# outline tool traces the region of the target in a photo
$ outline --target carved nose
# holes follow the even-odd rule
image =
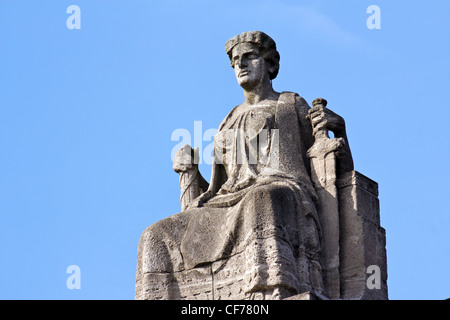
[[[240,67],[245,66],[243,67],[247,66],[247,65],[243,58],[239,58],[237,62],[238,66]]]

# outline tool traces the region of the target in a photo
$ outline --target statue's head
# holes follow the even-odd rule
[[[248,82],[254,81],[262,77],[267,77],[271,80],[275,78],[278,73],[280,56],[276,48],[276,45],[273,39],[266,34],[260,31],[249,31],[236,36],[226,42],[225,47],[227,53],[230,59],[231,66],[235,69],[235,73],[238,81],[241,86]]]

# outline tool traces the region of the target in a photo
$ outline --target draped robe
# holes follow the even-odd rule
[[[309,107],[305,100],[295,93],[283,92],[277,101],[270,101],[248,107],[239,106],[233,109],[222,122],[214,139],[214,163],[220,171],[216,178],[221,180],[220,190],[200,208],[191,208],[153,224],[144,231],[139,241],[136,283],[136,299],[240,299],[253,298],[280,299],[306,291],[322,292],[323,288],[319,258],[321,246],[321,231],[316,209],[317,196],[311,182],[309,164],[306,152],[313,142],[310,123],[306,118]]]

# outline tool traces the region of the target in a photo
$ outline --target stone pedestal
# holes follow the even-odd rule
[[[303,292],[305,293],[298,294],[285,299],[283,300],[321,300],[320,298],[313,293],[309,292]]]
[[[378,184],[356,171],[352,171],[345,174],[336,181],[339,196],[340,256],[340,271],[341,299],[388,299],[387,286],[386,241],[384,228],[380,227],[380,219],[378,193]],[[368,279],[372,285],[367,285]]]

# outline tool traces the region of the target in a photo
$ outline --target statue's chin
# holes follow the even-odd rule
[[[256,82],[258,81],[252,81],[246,76],[245,76],[241,78],[238,78],[238,83],[244,90],[251,91],[256,87]]]

